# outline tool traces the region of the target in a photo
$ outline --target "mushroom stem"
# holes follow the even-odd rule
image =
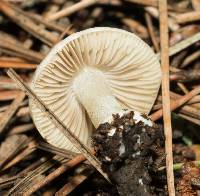
[[[73,89],[76,96],[80,103],[83,105],[87,112],[92,122],[96,129],[100,124],[107,122],[111,119],[113,114],[121,113],[122,109],[120,105],[112,93],[106,78],[103,72],[99,70],[92,67],[86,67],[74,78],[73,85]]]

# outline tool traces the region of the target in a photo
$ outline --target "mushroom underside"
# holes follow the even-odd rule
[[[91,138],[92,130],[100,124],[106,122],[109,117],[123,109],[129,109],[148,114],[157,95],[160,83],[160,66],[158,60],[151,49],[139,38],[133,34],[122,30],[102,27],[90,29],[74,34],[68,37],[57,45],[54,48],[42,62],[36,71],[31,87],[44,102],[55,114],[79,139],[86,146],[91,147]],[[42,111],[30,100],[30,108],[35,125],[41,134],[48,142],[57,147],[72,151],[79,152],[71,143],[48,119]],[[88,76],[93,72],[93,77]]]

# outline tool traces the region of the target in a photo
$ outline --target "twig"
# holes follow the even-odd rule
[[[153,7],[146,7],[144,8],[146,12],[147,12],[152,16],[157,19],[159,19],[159,12],[157,8]],[[179,26],[174,19],[170,18],[168,18],[168,25],[170,30],[172,31],[176,31],[180,28]]]
[[[8,133],[8,135],[12,135],[17,134],[24,133],[31,130],[35,127],[32,123],[28,123],[30,124],[20,125],[19,125],[11,129]]]
[[[193,53],[185,58],[183,62],[180,67],[183,68],[184,68],[194,61],[198,59],[199,57],[200,59],[200,51],[197,51]]]
[[[69,25],[60,35],[58,38],[57,43],[63,39],[66,35],[69,35],[73,33],[71,32],[70,29],[72,26],[73,25]]]
[[[200,119],[200,111],[199,109],[188,105],[184,105],[184,106],[180,108],[179,112],[180,112],[182,113],[198,119]],[[183,96],[181,96],[175,93],[170,93],[170,97],[171,96],[173,100],[179,99]]]
[[[16,62],[27,62],[27,61],[21,58],[15,57],[1,56],[0,59],[1,61],[5,61]]]
[[[186,48],[190,46],[200,40],[200,33],[196,33],[196,34],[178,43],[173,46],[172,45],[169,49],[169,56],[172,56],[176,54]],[[181,71],[180,70],[174,67],[170,67],[170,71],[175,72]],[[157,53],[157,56],[159,60],[160,58],[160,53]]]
[[[153,44],[154,48],[156,52],[160,52],[158,51],[160,50],[159,47],[158,41],[155,35],[155,30],[153,26],[152,19],[149,13],[146,12],[145,15],[145,17],[149,33],[151,40]]]
[[[39,162],[42,163],[38,165],[38,167],[30,172],[23,178],[16,183],[9,191],[7,195],[7,196],[12,195],[24,195],[24,192],[28,189],[26,188],[30,188],[35,181],[37,181],[36,184],[37,182],[38,176],[41,176],[42,172],[43,173],[54,166],[55,164],[55,162],[50,159],[51,160],[46,160],[43,162]]]
[[[86,172],[83,174],[78,174],[71,179],[70,182],[69,182],[63,186],[60,190],[56,192],[55,196],[60,196],[67,195],[71,192],[79,185],[87,179],[93,172],[91,169],[89,172],[88,170],[86,174]]]
[[[176,68],[180,66],[180,65],[183,60],[184,58],[185,60],[186,55],[187,57],[188,51],[186,50],[184,50],[182,51],[175,56],[172,61],[171,64],[172,67],[176,67]]]
[[[13,176],[15,177],[11,177],[1,180],[0,181],[0,189],[8,188],[9,187],[13,185],[16,181],[16,180],[20,178],[19,176]]]
[[[200,40],[200,32],[198,33],[197,33],[194,35],[186,39],[185,39],[182,41],[178,43],[171,47],[170,46],[169,52],[169,56],[171,56],[179,52],[195,43]],[[158,55],[160,55],[159,53]]]
[[[0,68],[10,68],[25,69],[34,69],[38,66],[35,64],[20,62],[14,62],[10,61],[0,60]]]
[[[62,174],[66,171],[80,163],[85,160],[85,157],[83,155],[79,155],[77,156],[71,160],[64,164],[59,167],[47,176],[41,181],[40,181],[35,184],[28,190],[24,193],[24,196],[28,196],[30,195],[44,186],[48,184],[56,178]]]
[[[26,16],[21,13],[18,8],[12,5],[12,6],[9,4],[1,1],[0,4],[0,10],[6,15],[10,18],[20,26],[37,38],[39,39],[48,45],[51,46],[55,44],[57,40],[57,36],[42,28],[33,21],[33,20]]]
[[[200,78],[200,69],[191,69],[187,70],[182,70],[176,73],[170,74],[170,80],[172,81],[187,82],[193,81],[195,80],[199,80]]]
[[[199,120],[195,118],[193,118],[184,114],[180,114],[180,112],[178,115],[183,118],[187,120],[200,126],[200,120]]]
[[[181,14],[176,15],[175,18],[178,23],[181,24],[189,22],[197,21],[200,20],[200,11],[191,11],[193,12],[189,12]]]
[[[158,0],[126,0],[126,1],[137,4],[145,6],[151,6],[158,7]]]
[[[13,80],[6,76],[0,76],[0,89],[2,90],[0,94],[0,101],[3,100],[7,100],[11,99],[15,98],[15,95],[20,91],[16,90],[19,89],[15,82],[13,82]],[[30,78],[24,77],[24,76],[23,74],[23,79],[25,79],[28,84],[30,80]],[[11,89],[12,91],[12,92],[10,91]],[[8,96],[8,99],[7,98]]]
[[[0,120],[0,135],[1,135],[3,131],[9,122],[10,120],[17,110],[21,103],[25,97],[25,93],[23,92],[19,92],[17,96],[10,106],[9,107],[4,113],[3,117]]]
[[[19,91],[18,90],[14,90],[10,91],[11,90],[6,90],[4,91],[0,91],[0,101],[6,101],[14,99],[19,95]]]
[[[36,150],[36,143],[35,141],[31,141],[28,145],[28,147],[23,150],[9,162],[5,165],[4,166],[2,169],[2,171],[3,171],[13,166],[22,160],[28,155],[32,153],[32,152]]]
[[[1,48],[12,51],[18,54],[20,54],[19,56],[31,61],[39,63],[37,62],[40,62],[44,57],[44,55],[43,55],[38,52],[25,48],[21,45],[17,44],[14,44],[8,41],[9,40],[4,41],[6,40],[2,37],[0,37],[0,48]]]
[[[56,20],[63,17],[69,16],[69,15],[74,13],[80,10],[90,6],[98,2],[98,0],[84,0],[82,1],[81,1],[69,7],[67,7],[49,16],[48,16],[47,20],[51,21]]]
[[[198,11],[200,11],[200,1],[198,0],[191,0],[193,8],[194,9]]]
[[[138,35],[143,38],[147,38],[148,36],[148,32],[145,26],[142,25],[142,24],[135,20],[131,18],[127,17],[122,17],[121,19],[122,23],[123,23],[130,28],[131,31],[136,32],[137,32]]]
[[[170,102],[169,75],[169,49],[168,42],[169,44],[168,35],[168,23],[167,4],[167,0],[159,0],[159,11],[160,15],[159,20],[160,18],[160,33],[161,53],[161,57],[162,77],[162,94],[163,114],[164,127],[165,139],[165,146],[166,160],[167,178],[168,190],[169,196],[175,196],[174,178],[173,167],[173,163],[172,142],[172,132],[171,117],[170,106]]]
[[[98,3],[103,5],[107,5],[118,6],[122,6],[123,2],[120,0],[98,0]]]
[[[9,69],[7,73],[14,81],[16,81],[20,88],[27,93],[30,98],[34,101],[41,110],[43,112],[44,112],[49,119],[50,120],[55,124],[55,126],[59,128],[59,129],[64,135],[66,137],[70,140],[79,151],[83,153],[83,154],[94,167],[110,182],[109,178],[108,178],[107,174],[104,173],[101,168],[101,164],[98,159],[94,156],[92,151],[79,141],[77,137],[73,135],[70,131],[63,123],[63,122],[58,119],[55,115],[34,93],[25,83],[23,83],[22,79],[18,76],[14,70],[10,69]]]
[[[200,93],[200,87],[198,87],[194,89],[187,94],[178,99],[177,99],[173,101],[171,101],[171,103],[170,110],[172,111],[176,109],[191,99],[191,98]],[[159,110],[154,113],[150,115],[150,118],[154,121],[155,121],[162,117],[163,113],[163,110],[161,109]]]
[[[134,3],[140,5],[147,6],[158,7],[158,0],[126,0],[127,2]],[[185,10],[178,7],[175,7],[175,8],[169,5],[167,5],[168,10],[170,10],[178,12],[184,12]]]
[[[0,52],[10,56],[13,56],[23,58],[32,62],[39,62],[42,60],[38,61],[38,60],[28,56],[24,53],[21,53],[20,49],[19,51],[14,51],[15,49],[15,47],[13,51],[12,49],[13,49],[12,44],[8,49],[1,47],[0,48]]]
[[[197,95],[195,96],[189,100],[186,104],[187,105],[195,104],[196,103],[200,103],[200,95]],[[171,101],[172,103],[174,99],[175,100],[182,97],[181,96],[181,95],[178,94],[171,91],[170,94],[170,98],[172,99]],[[163,105],[161,104],[160,104],[162,100],[162,97],[160,96],[159,95],[156,104]],[[156,108],[158,109],[162,108],[160,107],[161,108]]]
[[[4,39],[3,40],[7,42],[7,41],[11,44],[17,45],[15,44],[22,45],[22,44],[19,40],[18,41],[16,37],[3,31],[0,31],[0,37]]]
[[[9,144],[10,149],[5,149],[7,150],[6,154],[2,157],[1,156],[0,163],[0,170],[7,164],[15,158],[19,152],[26,148],[29,141],[29,139],[24,135],[19,135],[15,136],[6,138],[6,140],[4,142],[5,146],[7,144]],[[14,148],[12,145],[12,141],[16,142],[15,143]],[[3,147],[3,142],[2,145],[1,147]]]
[[[30,113],[29,107],[27,106],[23,107],[22,106],[16,114],[16,117],[20,117],[29,115]]]
[[[188,101],[188,104],[200,103],[200,95],[198,95],[192,98],[192,99]]]
[[[183,83],[179,82],[177,82],[177,86],[181,89],[184,94],[190,93],[189,92],[189,91]]]
[[[57,155],[61,157],[64,157],[70,159],[75,158],[73,157],[77,156],[77,153],[73,153],[73,152],[58,148],[53,146],[49,144],[44,142],[40,142],[38,146],[38,148],[43,150]]]
[[[24,14],[28,14],[26,15],[28,16],[34,20],[46,26],[47,28],[61,32],[65,31],[66,28],[58,24],[45,20],[44,18],[37,14],[33,13],[28,13],[23,11]]]

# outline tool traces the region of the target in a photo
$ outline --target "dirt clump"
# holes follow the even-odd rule
[[[154,187],[152,184],[152,180],[151,175],[155,175],[158,165],[165,165],[165,157],[163,148],[164,144],[164,137],[163,133],[162,128],[154,124],[150,125],[147,123],[149,117],[143,116],[147,121],[141,120],[135,120],[134,112],[130,112],[121,116],[118,114],[113,116],[113,122],[109,123],[101,124],[97,130],[93,137],[94,146],[97,152],[97,156],[102,163],[102,168],[105,170],[116,185],[119,193],[119,195],[128,196],[133,195],[137,196],[144,195],[146,196],[155,195]]]

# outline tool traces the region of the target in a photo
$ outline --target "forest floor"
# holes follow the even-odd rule
[[[86,0],[80,1],[50,0],[0,0],[0,7],[0,195],[43,195],[47,196],[56,195],[82,195],[86,196],[95,195],[101,196],[118,195],[172,195],[175,191],[177,195],[186,196],[200,195],[200,63],[200,0],[170,0],[167,5],[165,0]],[[141,139],[143,146],[141,155],[131,158],[125,155],[116,161],[108,164],[105,160],[105,156],[115,156],[121,136],[116,133],[115,137],[108,139],[105,133],[108,125],[102,125],[93,136],[96,145],[101,146],[101,151],[97,153],[97,157],[103,162],[103,167],[113,181],[113,185],[109,184],[100,173],[95,170],[84,156],[70,153],[46,143],[37,130],[32,120],[28,104],[28,97],[7,74],[8,69],[13,67],[26,84],[30,84],[35,70],[54,45],[71,34],[85,29],[102,26],[111,27],[127,30],[137,35],[152,48],[160,60],[163,74],[161,88],[149,116],[156,123],[154,128],[145,127],[145,133],[141,131],[144,125],[140,124],[134,127],[130,123],[126,129],[133,130],[123,135],[123,141],[127,148],[126,154],[133,154],[138,152],[138,146],[131,147],[137,140],[138,134]],[[123,119],[115,118],[115,124],[126,119],[131,120],[126,115]],[[123,161],[124,165],[118,170],[119,166]],[[108,143],[101,142],[106,138]]]

